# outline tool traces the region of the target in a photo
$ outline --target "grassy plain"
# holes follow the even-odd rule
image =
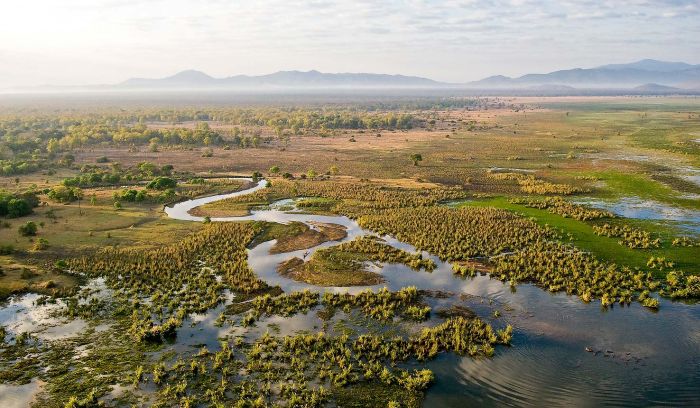
[[[234,149],[213,148],[213,157],[202,157],[200,148],[162,148],[157,152],[114,147],[75,149],[76,168],[83,164],[94,164],[102,155],[126,167],[148,160],[159,165],[175,164],[178,171],[211,176],[260,172],[267,175],[269,167],[279,166],[281,173],[303,174],[312,169],[320,175],[335,165],[343,180],[369,179],[381,184],[430,187],[438,184],[457,185],[474,194],[484,193],[507,197],[522,194],[515,184],[488,179],[488,171],[493,168],[514,169],[552,182],[565,183],[589,190],[588,196],[611,199],[631,196],[695,210],[700,209],[700,202],[694,194],[698,187],[685,176],[700,163],[700,143],[696,142],[700,124],[700,101],[693,98],[504,98],[505,107],[486,110],[460,109],[413,112],[431,123],[424,127],[407,130],[335,130],[325,137],[312,135],[292,136],[289,142],[276,140],[271,129],[261,125],[259,132],[272,138],[258,148]],[[116,212],[112,206],[111,189],[86,190],[86,197],[94,193],[98,202],[91,206],[86,198],[80,206],[50,203],[27,218],[8,221],[11,226],[0,229],[0,242],[14,245],[19,250],[31,253],[35,238],[20,237],[16,231],[18,225],[27,221],[43,223],[38,236],[49,240],[48,254],[59,256],[84,249],[115,245],[154,245],[176,239],[197,228],[194,224],[164,219],[158,204],[128,204]],[[0,178],[0,185],[10,191],[35,185],[39,188],[49,187],[75,172],[64,169],[53,175],[37,174]],[[213,216],[246,214],[250,208],[266,201],[245,202],[235,208],[215,203],[193,213]],[[600,255],[638,266],[645,254],[600,251]],[[424,159],[415,167],[408,156],[415,151]],[[227,130],[231,125],[212,122],[212,128]],[[47,218],[50,211],[56,218]],[[181,123],[185,128],[194,124]]]

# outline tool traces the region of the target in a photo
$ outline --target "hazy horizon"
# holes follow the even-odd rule
[[[31,0],[4,5],[0,26],[0,87],[108,84],[117,83],[132,77],[162,78],[183,70],[196,69],[218,78],[238,74],[259,75],[284,70],[379,73],[418,76],[446,82],[466,82],[497,74],[513,76],[537,72],[629,62],[648,58],[699,64],[700,44],[687,41],[700,36],[700,1],[627,1],[605,6],[591,2],[463,1],[324,2],[265,1],[234,5],[219,0],[185,1],[164,1],[68,0],[59,3],[47,0]]]

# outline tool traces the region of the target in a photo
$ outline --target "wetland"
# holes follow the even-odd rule
[[[19,150],[28,128],[22,120],[66,135],[36,143],[38,171],[6,176],[2,185],[15,201],[33,194],[38,199],[30,214],[8,218],[0,234],[3,243],[0,318],[0,406],[443,406],[616,405],[694,406],[700,403],[700,231],[697,224],[700,206],[685,185],[667,177],[671,163],[691,175],[699,165],[697,144],[688,142],[700,125],[700,105],[691,97],[649,107],[644,101],[621,98],[622,109],[591,101],[581,105],[544,98],[535,102],[481,98],[432,102],[438,109],[341,107],[331,116],[326,108],[218,108],[190,119],[184,109],[176,119],[165,119],[171,112],[132,108],[133,112],[102,112],[128,130],[103,123],[98,141],[92,119],[63,128],[54,120],[11,111],[1,123],[5,137]],[[36,235],[23,235],[21,226],[34,222]],[[654,142],[640,128],[657,129]],[[212,149],[213,157],[201,157],[199,149]]]

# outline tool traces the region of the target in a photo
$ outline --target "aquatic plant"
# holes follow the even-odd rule
[[[677,247],[691,247],[700,246],[700,241],[692,240],[691,238],[683,236],[683,237],[676,238],[672,240],[672,246]]]
[[[640,248],[644,249],[661,247],[661,240],[658,238],[653,238],[649,232],[633,228],[626,225],[618,226],[605,223],[601,226],[595,225],[593,228],[594,233],[598,235],[610,237],[616,237],[621,238],[618,244],[633,248]]]
[[[93,256],[71,259],[67,261],[67,269],[84,272],[93,277],[104,277],[108,286],[114,290],[117,298],[132,316],[131,333],[134,338],[149,341],[159,341],[162,337],[173,336],[187,314],[206,311],[223,300],[222,293],[225,288],[244,293],[250,293],[266,289],[267,285],[259,280],[247,265],[246,246],[257,232],[252,225],[235,223],[221,224],[207,224],[198,232],[173,245],[148,250],[105,248]]]
[[[438,256],[443,260],[456,261],[477,257],[492,256],[526,247],[541,239],[553,238],[557,235],[553,230],[544,228],[531,221],[504,210],[489,208],[464,208],[454,209],[443,207],[420,207],[418,208],[402,208],[379,211],[373,214],[360,216],[357,221],[362,227],[371,229],[381,235],[389,234],[404,242],[410,243],[418,249],[430,252]]]

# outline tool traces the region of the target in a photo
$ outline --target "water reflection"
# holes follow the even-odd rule
[[[41,295],[30,293],[20,296],[16,296],[8,300],[0,309],[0,324],[9,332],[6,341],[13,341],[14,337],[24,332],[31,333],[44,340],[57,340],[75,336],[88,326],[83,319],[61,319],[54,316],[66,305],[60,300],[53,303],[37,302],[45,297]]]
[[[592,198],[583,198],[572,200],[576,203],[610,211],[617,215],[628,218],[632,218],[649,220],[670,221],[679,227],[696,233],[700,233],[700,211],[686,208],[680,208],[650,200],[643,200],[636,197],[625,197],[615,201],[611,201]]]
[[[427,391],[425,406],[433,407],[476,405],[491,406],[597,406],[601,405],[630,406],[649,405],[700,406],[700,307],[662,300],[660,312],[654,313],[638,305],[601,309],[599,303],[586,304],[571,296],[550,293],[528,284],[518,285],[514,292],[508,284],[483,276],[465,279],[454,276],[450,265],[427,253],[422,254],[436,261],[437,267],[433,272],[415,271],[400,264],[378,264],[377,270],[387,281],[382,285],[394,290],[414,284],[417,288],[449,292],[446,298],[427,298],[433,310],[453,304],[467,305],[481,317],[498,328],[510,323],[515,327],[512,348],[499,347],[493,359],[476,359],[448,354],[424,364],[436,373],[436,384]],[[340,312],[325,324],[316,314],[316,310],[286,318],[278,316],[262,317],[253,328],[246,329],[227,323],[219,327],[217,319],[227,305],[223,304],[205,313],[190,316],[178,332],[177,340],[165,349],[189,352],[202,345],[216,351],[219,338],[238,336],[253,340],[266,331],[281,335],[304,331],[328,330],[339,324],[352,325],[352,317]],[[281,254],[268,253],[275,241],[269,241],[249,250],[249,264],[260,278],[289,292],[304,289],[358,292],[366,287],[320,288],[277,275],[276,268],[279,263],[293,257],[303,257],[307,249]],[[291,221],[333,223],[347,227],[347,241],[369,233],[348,217],[311,215],[284,211],[293,203],[286,201],[263,211],[253,211],[249,216],[214,218],[221,221],[260,220],[287,223]],[[32,331],[36,326],[21,326],[31,319],[32,295],[24,295],[0,309],[0,323]],[[229,194],[180,203],[165,210],[172,218],[201,222],[202,217],[193,217],[187,212],[196,206],[233,196]],[[0,391],[0,406],[13,406],[6,396],[31,396],[35,391],[25,390],[18,394],[5,386]],[[390,246],[414,252],[414,247],[388,236],[384,238]],[[263,179],[252,189],[232,194],[241,195],[265,187]],[[338,243],[328,242],[310,249],[309,253]],[[494,317],[493,310],[503,312],[501,317]],[[227,293],[227,304],[235,300]]]
[[[658,314],[637,305],[602,310],[598,303],[585,304],[575,297],[547,292],[532,285],[518,285],[514,292],[509,285],[486,276],[464,279],[453,276],[451,265],[423,252],[439,265],[432,273],[418,272],[399,264],[382,264],[376,269],[387,281],[382,285],[394,290],[413,285],[421,289],[447,291],[455,294],[447,299],[429,299],[434,310],[442,304],[464,302],[481,317],[497,326],[514,324],[513,348],[500,348],[493,359],[477,359],[446,354],[426,364],[436,373],[437,383],[428,391],[425,405],[429,407],[463,406],[467,403],[489,406],[577,406],[700,405],[700,308],[663,300]],[[308,289],[357,292],[365,287],[321,288],[288,279],[276,273],[278,263],[294,257],[303,257],[306,250],[280,254],[268,253],[275,241],[269,241],[249,250],[249,264],[262,279],[287,291]],[[585,204],[597,205],[627,217],[678,221],[700,232],[700,215],[697,211],[677,209],[661,204],[629,199],[614,203],[591,200]],[[355,221],[343,216],[321,216],[280,211],[293,203],[288,200],[265,211],[253,211],[250,216],[216,218],[217,221],[261,220],[285,223],[293,221],[335,223],[347,227],[348,235],[345,241],[371,233],[360,228]],[[252,334],[260,334],[271,328],[284,334],[299,330],[316,331],[321,323],[313,312],[288,318],[274,317],[261,319]],[[415,248],[386,235],[387,244],[413,253]],[[492,318],[492,309],[506,311],[501,318]],[[338,244],[329,242],[313,248],[308,252]],[[169,215],[180,218],[181,213],[170,211]]]
[[[7,408],[24,408],[30,406],[39,392],[43,384],[40,380],[35,379],[28,383],[20,385],[0,384],[0,407]]]

